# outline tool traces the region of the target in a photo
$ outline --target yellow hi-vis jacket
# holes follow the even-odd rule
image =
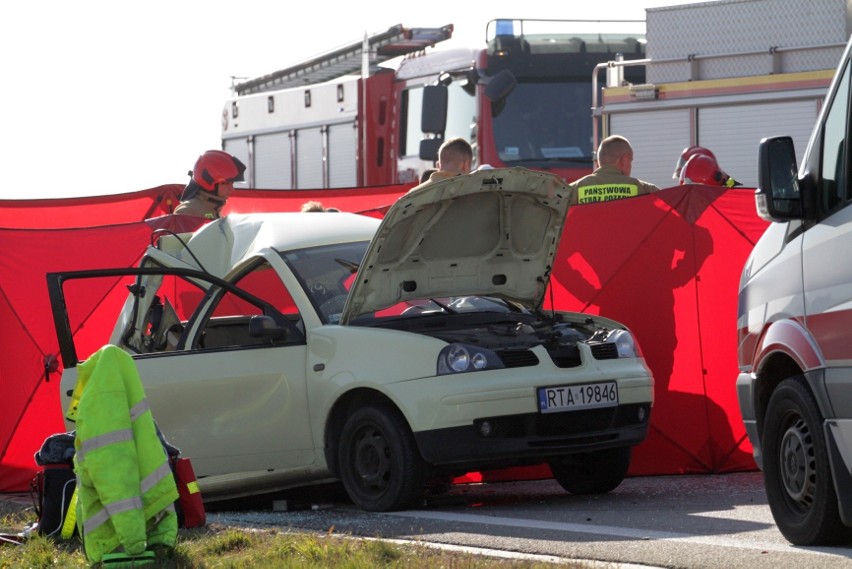
[[[79,373],[67,418],[76,422],[75,469],[78,485],[77,524],[89,562],[97,563],[107,554],[115,552],[139,556],[151,545],[175,546],[177,538],[177,518],[173,504],[178,497],[176,485],[134,362],[128,354],[116,346],[106,345],[77,367]]]

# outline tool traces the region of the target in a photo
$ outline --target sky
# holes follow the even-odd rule
[[[461,2],[457,0],[342,2],[286,2],[279,0],[149,0],[134,3],[111,0],[43,0],[38,2],[12,0],[0,6],[0,98],[4,115],[0,128],[0,159],[5,175],[0,200],[61,198],[133,192],[169,183],[187,183],[187,173],[203,150],[221,148],[221,111],[230,93],[231,77],[251,78],[270,73],[399,24],[409,27],[437,27],[454,24],[454,38],[440,45],[451,47],[484,47],[486,23],[494,18],[563,19],[645,19],[645,8],[685,4],[683,0],[568,0],[558,3],[551,0]]]

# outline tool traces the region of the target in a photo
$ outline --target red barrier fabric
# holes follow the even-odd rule
[[[744,433],[735,395],[737,283],[743,263],[766,224],[755,215],[752,190],[683,186],[647,196],[571,208],[553,269],[552,297],[555,308],[602,314],[626,324],[636,335],[656,381],[651,433],[647,441],[635,449],[632,475],[722,472],[754,469],[751,450]],[[116,266],[135,266],[157,230],[189,231],[205,220],[168,214],[183,187],[172,185],[121,196],[0,203],[0,240],[4,253],[0,260],[0,345],[5,354],[0,363],[0,492],[25,491],[36,467],[33,456],[48,435],[64,430],[57,391],[61,361],[56,372],[45,375],[45,366],[58,358],[58,347],[46,289],[45,272]],[[305,201],[320,200],[325,205],[378,217],[411,185],[339,190],[292,191],[237,190],[223,212],[296,211]],[[484,480],[545,476],[547,471],[520,469],[474,476]],[[88,290],[91,303],[120,302],[125,293],[117,287],[113,290]],[[114,322],[95,322],[78,313],[72,320],[86,326],[112,326]]]
[[[168,184],[137,192],[104,196],[41,200],[0,200],[0,228],[15,229],[37,229],[76,228],[136,222],[169,214],[177,207],[184,186],[177,184]],[[316,190],[289,190],[235,189],[221,214],[272,211],[298,211],[303,203],[314,200],[320,201],[327,207],[334,207],[342,211],[355,212],[377,211],[393,202],[398,196],[412,188],[414,184],[406,184],[364,188],[351,188]]]
[[[744,261],[767,225],[755,214],[753,192],[698,186],[682,186],[646,196],[572,208],[554,266],[554,291],[558,307],[604,315],[628,326],[636,336],[655,379],[655,396],[650,435],[634,452],[631,474],[728,472],[755,468],[740,415],[735,391],[737,290]]]
[[[102,196],[40,200],[0,200],[0,228],[15,229],[39,229],[76,228],[136,222],[171,213],[179,202],[179,197],[183,190],[183,185],[170,184],[132,193]]]

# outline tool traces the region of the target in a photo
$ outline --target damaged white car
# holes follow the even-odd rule
[[[419,499],[429,482],[471,471],[547,463],[559,484],[572,493],[605,493],[617,487],[627,474],[632,448],[648,435],[654,384],[633,336],[622,324],[597,316],[541,310],[570,200],[567,185],[557,176],[517,168],[478,172],[422,186],[397,200],[382,221],[348,213],[276,213],[233,215],[207,224],[193,234],[164,236],[149,247],[139,267],[49,274],[48,280],[64,366],[61,388],[63,410],[76,379],[75,365],[105,343],[116,344],[134,355],[154,416],[167,439],[192,460],[206,500],[340,479],[356,506],[375,511],[402,509]],[[94,312],[111,311],[110,329],[96,340],[85,326]],[[88,308],[74,309],[75,296],[91,301]]]

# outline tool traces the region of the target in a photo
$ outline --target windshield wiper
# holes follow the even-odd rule
[[[430,301],[435,304],[439,306],[441,309],[450,314],[458,314],[458,311],[439,301],[433,298],[429,298]]]
[[[360,264],[349,261],[339,258],[335,258],[334,261],[343,266],[349,269],[351,274],[357,273],[360,266]]]

